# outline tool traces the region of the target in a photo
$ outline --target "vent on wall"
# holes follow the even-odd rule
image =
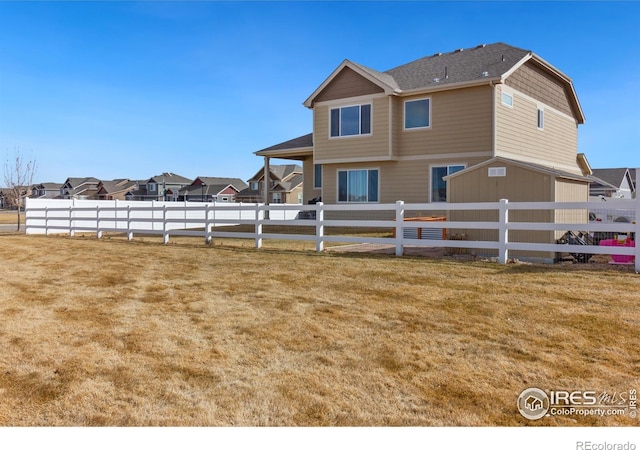
[[[488,169],[488,176],[491,177],[502,177],[506,176],[506,167],[491,167],[489,168]]]

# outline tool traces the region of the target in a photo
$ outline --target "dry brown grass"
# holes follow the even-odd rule
[[[231,244],[207,246],[195,239],[175,239],[167,246],[160,245],[160,238],[110,239],[43,237],[0,234],[0,314],[0,425],[28,426],[215,426],[230,425],[303,426],[593,425],[638,425],[628,417],[590,418],[545,418],[534,423],[523,419],[516,409],[516,398],[525,387],[622,391],[640,385],[638,293],[640,278],[629,271],[526,265],[501,266],[489,263],[284,250],[284,244],[266,242],[263,251]]]
[[[17,211],[9,211],[4,210],[0,211],[0,224],[17,224]],[[25,217],[24,213],[21,213],[21,224],[24,224]]]

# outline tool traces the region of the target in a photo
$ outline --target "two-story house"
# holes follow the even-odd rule
[[[187,178],[170,172],[166,172],[152,177],[147,180],[136,182],[136,187],[125,194],[126,200],[145,201],[177,201],[179,196],[180,189],[190,185],[193,180]]]
[[[58,198],[61,193],[62,184],[58,183],[48,182],[43,183],[35,184],[30,189],[31,193],[30,198]]]
[[[304,184],[303,167],[297,164],[279,165],[273,165],[269,164],[268,167],[269,176],[267,186],[268,203],[278,203],[299,204],[303,202],[303,190]],[[255,175],[248,180],[249,186],[241,191],[236,195],[236,201],[241,202],[263,202],[265,198],[264,184],[265,174],[264,170],[259,170]]]
[[[494,202],[504,198],[513,201],[587,201],[591,170],[586,157],[578,152],[578,126],[586,121],[571,79],[535,53],[502,43],[496,43],[431,55],[382,72],[348,60],[343,61],[303,103],[313,111],[313,133],[254,152],[264,158],[267,167],[271,158],[302,160],[305,179],[304,202],[320,197],[325,204],[390,203],[400,200],[410,203],[469,202]],[[587,211],[560,211],[513,214],[512,219],[552,222],[587,221]],[[494,221],[493,215],[480,212],[448,215],[451,220]],[[562,232],[524,232],[535,242],[553,242]],[[475,240],[495,240],[495,232],[455,229]],[[521,232],[514,232],[510,238],[518,240]],[[552,259],[553,255],[543,255],[542,259]]]
[[[95,198],[99,200],[125,200],[127,194],[137,187],[137,182],[129,179],[116,179],[111,181],[104,180],[100,181],[97,187]]]
[[[502,43],[495,43],[428,56],[383,72],[378,71],[348,60],[343,61],[303,103],[313,111],[313,133],[257,151],[257,155],[265,157],[265,162],[274,157],[302,161],[305,178],[304,202],[321,196],[323,203],[388,203],[400,200],[413,203],[455,201],[494,201],[499,199],[551,201],[561,199],[587,202],[590,169],[585,157],[577,152],[578,126],[585,121],[572,81],[568,76],[534,53]]]
[[[210,202],[234,202],[237,194],[248,187],[247,183],[238,178],[212,177],[207,177],[199,176],[189,186],[182,188],[179,192],[179,199],[187,201]]]
[[[78,177],[68,177],[65,181],[60,189],[60,198],[67,199],[89,199],[93,198],[97,192],[97,187],[100,181],[96,178],[92,177],[86,177],[82,178]]]

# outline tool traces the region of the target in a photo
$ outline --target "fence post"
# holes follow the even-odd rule
[[[167,228],[166,215],[167,209],[166,204],[163,204],[162,210],[163,228],[163,244],[168,244],[169,240],[169,234]]]
[[[45,206],[44,210],[45,220],[45,235],[48,235],[48,206]],[[26,223],[25,224],[25,235],[27,231],[27,227]],[[26,212],[25,214],[25,222],[26,222]]]
[[[262,243],[263,223],[265,216],[265,212],[263,207],[258,203],[256,203],[255,220],[256,220],[255,225],[255,247],[259,249],[262,247]]]
[[[498,262],[501,264],[506,264],[508,260],[508,246],[507,248],[508,240],[508,199],[501,199],[499,207],[499,234],[498,239],[499,243],[498,254]]]
[[[70,236],[73,237],[75,236],[75,231],[74,226],[73,228],[74,223],[72,219],[75,214],[76,203],[76,199],[74,198],[73,197],[72,202],[72,203],[70,207]]]
[[[74,237],[75,233],[74,226],[73,215],[74,211],[73,206],[69,206],[69,235],[70,237]]]
[[[640,273],[640,246],[638,246],[638,240],[640,237],[640,199],[636,189],[636,196],[634,201],[635,209],[635,235],[634,239],[635,243],[635,270],[636,274]],[[637,188],[640,179],[640,168],[636,168],[636,177],[635,184]]]
[[[96,233],[97,239],[103,238],[102,237],[102,232],[100,229],[100,207],[98,204],[96,207]]]
[[[205,234],[205,244],[209,244],[211,241],[210,231],[209,229],[210,225],[209,218],[209,203],[205,204],[205,226],[204,230]]]
[[[127,240],[131,241],[133,238],[133,232],[131,229],[131,205],[127,205]]]
[[[324,206],[323,202],[317,202],[315,206],[316,208],[316,252],[322,252],[324,249]]]
[[[403,256],[403,243],[404,235],[403,231],[405,210],[404,207],[404,201],[396,201],[395,216],[395,238],[396,242],[395,247],[395,252],[396,256]]]

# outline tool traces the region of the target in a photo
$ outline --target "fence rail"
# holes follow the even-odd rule
[[[510,251],[605,254],[635,256],[635,271],[640,273],[640,247],[624,246],[609,247],[590,245],[558,244],[554,238],[548,242],[510,241],[510,231],[551,232],[577,231],[591,233],[615,233],[636,236],[640,231],[638,216],[640,200],[610,200],[606,205],[609,211],[624,210],[627,218],[632,213],[634,221],[623,223],[582,220],[576,222],[544,221],[530,222],[509,220],[509,214],[518,211],[556,211],[568,210],[589,212],[595,202],[511,202],[504,200],[493,203],[441,203],[409,204],[399,201],[394,204],[305,205],[173,202],[146,202],[26,199],[26,234],[47,234],[64,233],[72,236],[78,232],[93,232],[99,238],[106,232],[126,233],[128,240],[139,234],[161,234],[164,243],[168,243],[171,236],[201,236],[208,242],[213,238],[235,237],[254,240],[257,248],[261,247],[264,239],[303,240],[315,242],[316,251],[323,251],[326,242],[392,244],[397,256],[403,255],[405,246],[481,249],[496,251],[499,263],[508,262]],[[473,240],[433,239],[438,233],[421,233],[426,239],[407,237],[404,230],[440,231],[444,228],[451,230],[497,230],[497,240]],[[453,220],[452,213],[463,211],[492,211],[498,220]],[[265,225],[285,227],[306,227],[310,233],[283,233],[263,230]],[[389,229],[394,237],[377,237],[358,235],[357,229]],[[416,213],[438,215],[449,214],[445,221],[412,221]],[[343,228],[354,232],[328,235],[326,229],[332,227]],[[365,216],[357,219],[343,217],[355,213],[361,213]],[[251,230],[232,231],[233,226],[242,225]],[[600,210],[604,205],[596,203]]]

